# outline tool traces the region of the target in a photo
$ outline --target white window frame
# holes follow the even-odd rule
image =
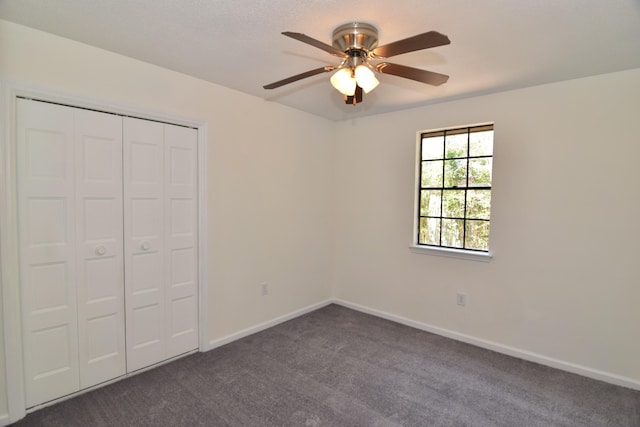
[[[488,245],[489,249],[488,252],[435,246],[430,246],[418,244],[420,197],[420,188],[421,178],[420,174],[421,166],[421,157],[420,159],[422,136],[425,133],[471,127],[490,125],[495,125],[491,122],[485,122],[476,124],[447,127],[418,131],[416,134],[415,168],[414,191],[414,208],[412,212],[413,220],[412,240],[409,249],[412,253],[431,255],[453,258],[485,262],[489,262],[493,257],[493,253],[491,243],[491,234],[490,232]],[[495,133],[494,135],[494,148],[495,146]],[[492,180],[492,193],[493,191],[493,178]]]

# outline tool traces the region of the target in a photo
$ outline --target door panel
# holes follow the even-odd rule
[[[77,244],[80,387],[86,388],[126,373],[123,252],[122,151],[122,118],[111,114],[75,109],[76,186],[76,226]]]
[[[17,99],[17,161],[20,264],[26,402],[27,408],[79,390],[79,373],[77,335],[77,313],[75,244],[74,175],[74,112],[66,107],[27,100]]]
[[[124,118],[124,169],[125,191],[124,198],[125,272],[127,351],[127,370],[131,372],[166,359],[166,343],[163,327],[165,315],[165,286],[164,205],[164,144],[163,125],[160,123],[130,118]]]
[[[166,296],[167,314],[166,319],[167,357],[173,357],[197,348],[198,344],[197,261],[197,131],[193,129],[165,124],[165,211],[169,214],[165,226],[165,242],[167,247],[166,260],[168,281]]]

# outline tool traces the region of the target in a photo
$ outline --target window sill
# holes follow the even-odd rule
[[[470,260],[484,262],[490,262],[493,256],[490,252],[479,252],[446,248],[415,245],[416,244],[409,246],[409,250],[414,253],[433,255],[453,258]]]

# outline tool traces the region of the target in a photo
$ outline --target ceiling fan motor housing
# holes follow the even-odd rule
[[[351,56],[365,56],[378,46],[378,29],[372,25],[367,23],[354,22],[339,26],[334,30],[332,43],[334,47],[343,51]],[[366,55],[361,55],[363,50]]]

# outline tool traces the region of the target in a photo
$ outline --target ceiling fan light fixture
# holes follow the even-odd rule
[[[283,32],[282,34],[322,50],[342,60],[339,66],[329,65],[311,70],[264,86],[264,89],[274,89],[293,82],[325,72],[336,71],[330,79],[331,85],[344,96],[346,103],[355,105],[362,101],[362,93],[369,93],[378,86],[380,82],[375,76],[376,72],[400,77],[435,86],[440,85],[447,82],[449,76],[429,71],[402,65],[385,62],[375,64],[371,62],[411,52],[451,44],[447,36],[436,31],[430,31],[380,46],[378,44],[378,31],[376,27],[370,24],[361,22],[350,22],[336,28],[333,33],[332,46],[301,33],[293,32]]]
[[[344,95],[349,96],[353,96],[355,92],[356,88],[356,79],[352,75],[351,68],[341,68],[335,72],[331,78],[330,81],[334,88]]]
[[[366,65],[360,63],[355,69],[355,78],[357,85],[361,87],[365,93],[369,93],[369,92],[377,87],[380,82],[378,80],[375,76],[373,71]]]

